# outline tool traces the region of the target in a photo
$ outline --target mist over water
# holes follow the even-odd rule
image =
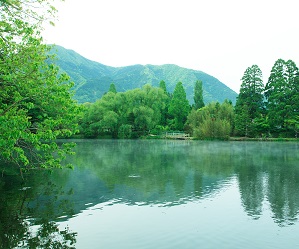
[[[76,238],[75,248],[225,248],[296,248],[299,244],[297,237],[299,230],[298,218],[299,208],[299,160],[299,143],[258,142],[176,141],[172,140],[77,140],[76,156],[67,159],[76,166],[74,170],[55,171],[51,175],[41,172],[31,176],[24,185],[14,177],[3,177],[0,181],[2,204],[0,208],[0,217],[2,226],[12,228],[4,230],[1,241],[6,241],[7,245],[12,245],[11,234],[21,234],[15,241],[26,243],[29,239],[21,235],[24,231],[32,229],[37,230],[48,224],[57,225],[61,230],[68,228],[68,233]],[[12,218],[13,214],[18,214],[18,221]],[[54,235],[48,228],[48,236]],[[70,241],[65,241],[71,247]]]

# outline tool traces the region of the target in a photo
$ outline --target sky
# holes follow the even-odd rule
[[[299,17],[297,5],[297,0],[155,0],[65,0],[65,2],[54,4],[58,10],[58,18],[55,22],[55,27],[46,26],[43,35],[45,43],[60,45],[73,50],[91,60],[110,66],[116,67],[140,64],[144,65],[149,64],[155,65],[174,64],[183,67],[202,71],[211,75],[218,79],[233,90],[239,92],[242,77],[246,69],[255,64],[259,66],[263,73],[264,84],[266,84],[272,67],[277,59],[292,60],[299,66]]]

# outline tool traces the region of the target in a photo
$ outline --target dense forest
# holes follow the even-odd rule
[[[159,136],[166,131],[182,131],[197,139],[228,139],[232,136],[260,138],[281,137],[297,138],[299,130],[299,73],[296,64],[291,60],[285,61],[279,58],[274,64],[268,81],[264,84],[260,68],[256,65],[247,68],[243,76],[239,94],[235,106],[233,101],[228,99],[221,102],[210,102],[205,105],[203,96],[205,91],[202,81],[198,80],[194,82],[192,106],[187,98],[183,83],[178,80],[173,91],[169,92],[164,81],[160,79],[159,87],[149,84],[130,90],[118,92],[115,84],[111,81],[109,90],[100,98],[93,103],[78,104],[74,97],[72,89],[74,85],[67,74],[61,72],[58,66],[51,62],[55,59],[48,53],[52,48],[44,44],[40,33],[43,23],[55,17],[56,9],[47,1],[41,0],[36,3],[45,13],[36,11],[35,6],[31,6],[29,1],[8,1],[0,0],[1,19],[0,34],[0,161],[6,163],[11,162],[19,166],[21,172],[25,169],[62,167],[61,162],[67,154],[71,154],[73,143],[59,143],[58,138],[72,137],[76,134],[84,138],[134,138]]]
[[[113,82],[107,93],[93,104],[84,104],[84,110],[79,122],[81,134],[85,137],[135,138],[151,134],[158,135],[166,131],[183,131],[198,139],[227,139],[232,136],[254,138],[263,138],[280,137],[297,138],[299,130],[299,72],[295,63],[291,60],[285,61],[278,58],[273,67],[268,82],[264,85],[260,68],[256,65],[247,68],[243,76],[239,94],[235,107],[230,100],[226,100],[222,103],[212,102],[205,105],[203,101],[202,81],[196,81],[194,85],[194,103],[191,107],[186,97],[185,90],[181,82],[177,83],[173,93],[168,93],[165,83],[162,79],[159,87],[153,87],[149,85],[136,89],[118,93]]]

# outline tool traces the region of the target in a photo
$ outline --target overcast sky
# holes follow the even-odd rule
[[[205,72],[215,77],[234,90],[239,92],[242,76],[247,67],[257,64],[261,69],[266,83],[272,67],[276,60],[280,58],[285,60],[292,59],[299,67],[299,27],[298,0],[187,0],[67,0],[61,4],[56,4],[59,12],[55,27],[47,27],[43,35],[46,42],[56,44],[74,50],[86,58],[111,66],[125,66],[137,64],[151,64],[155,65],[172,64]]]

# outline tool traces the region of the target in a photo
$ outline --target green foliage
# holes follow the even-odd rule
[[[203,122],[199,128],[195,130],[195,132],[194,136],[198,138],[205,139],[215,139],[213,138],[222,139],[228,139],[230,134],[231,128],[230,124],[227,120],[223,120],[217,119],[215,120],[211,118],[206,118]]]
[[[113,83],[111,83],[108,91],[113,93],[117,93],[115,84]]]
[[[164,92],[165,93],[167,93],[167,90],[165,81],[161,80],[163,81],[160,81],[159,86]]]
[[[40,23],[47,17],[37,14],[27,1],[2,2],[1,9],[0,58],[0,158],[16,163],[21,169],[62,167],[60,162],[67,154],[71,153],[72,144],[59,145],[54,141],[58,138],[70,136],[77,131],[76,121],[79,110],[69,90],[73,85],[66,74],[58,74],[58,67],[46,63],[48,47],[42,44],[42,39],[39,34]],[[50,14],[56,11],[47,1],[37,1],[41,8],[47,8]]]
[[[162,126],[166,126],[168,121],[170,118],[168,111],[170,102],[170,98],[171,94],[167,92],[166,84],[164,80],[160,81],[159,86],[163,91],[166,95],[167,96],[164,102],[165,103],[165,107],[161,112],[161,122],[160,122]]]
[[[264,90],[261,71],[257,65],[249,66],[243,74],[240,91],[234,111],[232,101],[225,100],[221,106],[217,101],[205,107],[191,110],[186,96],[185,88],[181,82],[177,83],[173,93],[168,93],[165,81],[159,81],[159,94],[149,85],[145,85],[142,89],[138,88],[116,94],[110,91],[101,98],[96,104],[92,104],[85,108],[83,121],[79,127],[86,137],[94,137],[108,135],[112,137],[127,138],[136,138],[149,133],[159,135],[160,131],[173,130],[184,130],[197,138],[218,138],[225,139],[234,132],[236,136],[259,137],[276,136],[285,137],[298,136],[299,110],[299,78],[298,69],[292,60],[286,62],[280,59],[274,65],[268,82]],[[196,81],[194,88],[194,107],[199,104],[203,105],[202,98],[203,91],[201,81]],[[150,70],[146,70],[146,75],[150,75],[154,72],[152,66]],[[171,69],[171,64],[166,66]]]
[[[252,66],[247,68],[242,78],[242,82],[239,95],[237,98],[235,109],[235,131],[237,135],[242,136],[256,136],[255,127],[256,123],[255,120],[261,117],[264,112],[263,93],[264,88],[262,78],[262,73],[260,69],[256,64]]]
[[[295,63],[291,60],[285,61],[281,59],[278,59],[272,68],[271,73],[265,88],[263,88],[262,79],[262,74],[258,66],[254,65],[246,70],[242,79],[242,83],[239,96],[238,96],[235,109],[235,134],[240,136],[259,137],[271,136],[278,137],[297,137],[298,132],[299,108],[299,71]]]
[[[132,125],[127,124],[123,124],[119,127],[118,132],[118,138],[124,139],[128,139],[132,138]]]
[[[171,99],[169,107],[169,114],[173,116],[174,122],[172,129],[177,130],[183,130],[184,126],[185,123],[190,110],[190,106],[188,101],[186,98],[186,93],[183,86],[181,82],[178,82],[173,93],[172,99]]]
[[[85,110],[83,118],[80,124],[80,130],[84,135],[86,137],[101,137],[106,135],[110,135],[114,138],[133,138],[148,134],[150,130],[154,128],[156,125],[161,123],[161,114],[165,108],[165,103],[167,96],[161,88],[156,88],[146,84],[142,89],[138,89],[130,90],[124,93],[115,93],[109,92],[106,94],[94,104],[90,104]]]
[[[195,138],[204,139],[228,139],[228,138],[232,132],[233,125],[234,119],[234,112],[232,104],[228,101],[225,101],[222,105],[217,102],[210,103],[202,108],[197,110],[193,109],[189,115],[188,114],[187,125],[191,133]]]
[[[199,81],[196,81],[194,88],[194,109],[196,110],[201,108],[205,106],[203,99],[203,92],[202,85],[202,81],[198,80]]]
[[[298,119],[299,111],[299,96],[298,92],[299,88],[299,71],[295,63],[291,60],[285,61],[281,59],[277,60],[272,68],[270,76],[265,89],[265,95],[267,102],[268,119],[272,133],[285,133],[291,135],[290,133],[297,134],[296,130],[296,126],[294,121]]]

